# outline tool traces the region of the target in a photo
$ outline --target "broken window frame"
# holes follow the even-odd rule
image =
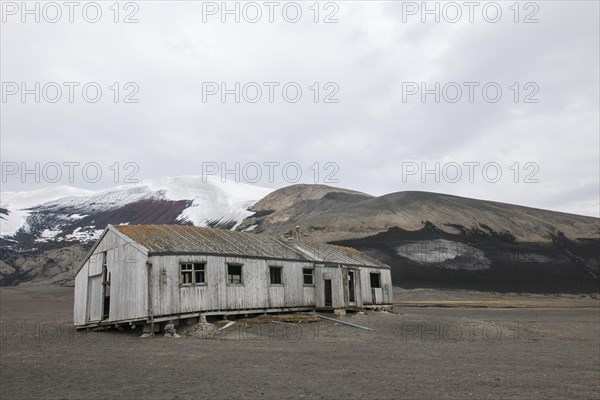
[[[184,287],[195,286],[199,286],[206,285],[206,262],[180,262],[179,275],[180,273],[180,286]],[[185,276],[189,276],[189,282],[186,282]],[[200,275],[202,279],[198,279]]]
[[[239,263],[227,263],[226,266],[226,270],[227,274],[226,277],[226,281],[227,285],[232,286],[243,286],[244,284],[243,271],[243,264]],[[232,277],[237,276],[238,276],[238,274],[234,274],[230,273],[230,267],[239,267],[239,278],[239,282],[237,282],[233,281]]]
[[[373,289],[377,288],[381,288],[381,273],[379,272],[370,272],[370,287]],[[376,277],[376,282],[375,280],[376,285],[373,285],[374,281],[374,277]]]
[[[273,266],[269,266],[269,275],[270,285],[273,286],[283,286],[283,268],[282,266],[272,265]],[[277,277],[278,275],[279,281],[280,282],[274,282],[274,278]],[[278,270],[278,274],[273,275],[273,270]]]
[[[315,284],[315,276],[314,278],[315,269],[313,268],[307,267],[303,267],[302,271],[303,279],[303,285],[306,286],[314,286]],[[310,276],[310,283],[307,283],[306,278]],[[310,273],[306,273],[306,271],[310,271]]]

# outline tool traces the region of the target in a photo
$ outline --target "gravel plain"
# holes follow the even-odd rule
[[[238,320],[230,327],[206,338],[183,336],[179,338],[154,337],[141,339],[141,331],[76,332],[71,326],[72,288],[45,286],[0,287],[0,399],[85,399],[132,398],[167,399],[295,398],[306,399],[546,399],[554,398],[597,399],[600,392],[600,310],[586,303],[574,308],[395,307],[394,312],[370,312],[335,318],[372,329],[359,329],[328,321],[298,324],[278,322],[260,323]],[[477,298],[477,293],[453,293],[450,298]],[[423,297],[413,293],[411,299]]]

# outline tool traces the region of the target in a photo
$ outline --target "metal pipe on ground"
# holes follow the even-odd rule
[[[347,325],[353,327],[366,330],[372,330],[371,328],[365,327],[347,322],[342,321],[332,318],[323,316],[319,314],[317,314],[318,317],[323,319],[332,321],[337,322],[341,324]]]

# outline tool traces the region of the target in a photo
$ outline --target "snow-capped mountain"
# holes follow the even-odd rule
[[[3,240],[3,247],[14,247],[30,250],[37,247],[47,247],[52,243],[84,243],[94,241],[108,224],[172,223],[191,224],[198,226],[216,226],[233,229],[252,213],[247,209],[273,190],[232,181],[223,183],[218,177],[178,176],[156,179],[144,180],[136,184],[125,185],[98,191],[91,191],[65,186],[60,186],[26,192],[3,192],[0,201],[0,236]]]
[[[32,192],[2,193],[0,207],[1,229],[0,286],[23,282],[72,284],[74,274],[89,248],[107,224],[190,224],[282,236],[300,226],[302,240],[318,243],[332,243],[355,248],[390,265],[394,284],[406,287],[438,287],[482,290],[584,293],[597,292],[600,273],[600,224],[596,218],[430,192],[398,192],[380,196],[321,185],[294,185],[274,190],[234,182],[223,183],[215,177],[181,176],[146,181],[99,191],[89,191],[66,187],[57,187]]]

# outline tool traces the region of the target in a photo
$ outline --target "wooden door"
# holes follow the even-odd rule
[[[102,275],[101,274],[97,275],[88,277],[88,289],[87,304],[87,322],[96,322],[101,320],[103,311],[103,300],[102,279]]]

